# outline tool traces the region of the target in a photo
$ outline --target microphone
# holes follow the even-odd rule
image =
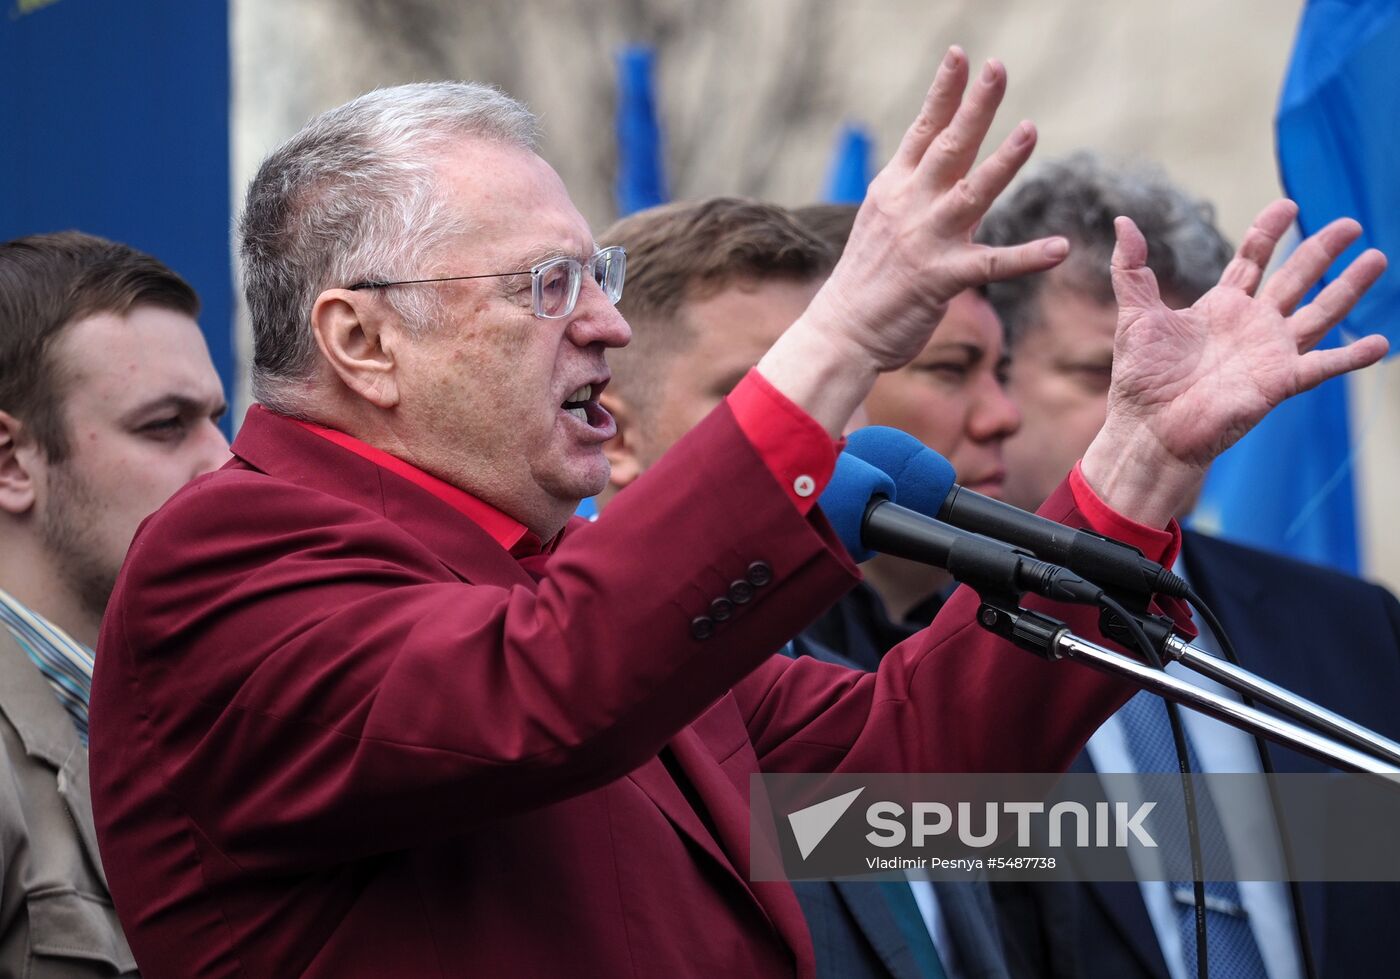
[[[819,498],[818,504],[854,562],[862,563],[873,557],[876,552],[862,543],[861,525],[867,506],[873,498],[893,499],[897,491],[892,477],[880,469],[847,452],[840,452],[837,457],[836,465],[829,483]]]
[[[897,487],[897,502],[927,516],[934,516],[956,527],[986,535],[1031,551],[1041,558],[1116,590],[1145,599],[1156,593],[1184,598],[1188,589],[1186,582],[1130,545],[1085,530],[1074,529],[955,485],[951,463],[904,431],[883,426],[871,426],[858,430],[847,438],[847,451],[891,475]]]
[[[945,568],[958,580],[978,590],[1015,598],[1027,590],[1056,600],[1097,604],[1103,590],[1069,571],[998,541],[952,527],[891,501],[897,485],[889,475],[845,451],[840,454],[831,480],[818,503],[849,553],[858,561],[866,560],[878,551]]]

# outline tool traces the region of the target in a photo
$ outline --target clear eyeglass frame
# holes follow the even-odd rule
[[[346,287],[352,290],[380,289],[401,286],[531,274],[532,302],[534,316],[544,319],[559,319],[569,316],[574,310],[581,290],[583,270],[586,266],[610,303],[616,305],[622,295],[626,268],[626,252],[621,246],[609,246],[598,250],[584,262],[572,257],[556,257],[537,264],[529,269],[506,272],[392,281],[364,280]]]

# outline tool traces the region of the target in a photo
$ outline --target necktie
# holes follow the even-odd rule
[[[927,979],[946,979],[947,975],[922,914],[907,880],[878,881],[881,890],[919,970],[919,974]]]
[[[1267,979],[1267,973],[1243,906],[1237,882],[1231,881],[1205,881],[1207,937],[1211,979]],[[1119,712],[1128,749],[1139,772],[1177,772],[1178,766],[1165,705],[1160,696],[1141,690]],[[1183,957],[1189,974],[1194,975],[1196,956],[1195,904],[1192,881],[1174,881],[1170,884],[1182,939]],[[1220,818],[1203,783],[1197,783],[1195,799],[1203,853],[1228,854]],[[1185,824],[1164,827],[1164,837],[1177,832],[1184,851],[1187,830]],[[1188,737],[1188,757],[1193,773],[1201,769]]]

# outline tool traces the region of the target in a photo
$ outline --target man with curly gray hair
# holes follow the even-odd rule
[[[992,244],[1060,233],[1072,241],[1072,257],[1052,271],[989,285],[989,294],[1007,326],[1012,357],[1009,392],[1022,411],[1023,427],[1006,444],[1008,501],[1035,510],[1094,439],[1106,420],[1120,318],[1107,263],[1115,245],[1114,220],[1124,214],[1141,229],[1163,300],[1175,310],[1200,303],[1231,262],[1231,249],[1216,226],[1213,207],[1170,182],[1160,169],[1147,164],[1112,165],[1089,153],[1079,153],[1035,168],[989,213],[978,238]],[[1392,705],[1400,699],[1400,606],[1388,592],[1369,583],[1187,530],[1175,569],[1208,601],[1229,632],[1245,667],[1393,737],[1400,735]],[[1037,968],[1081,979],[1180,979],[1195,974],[1194,904],[1190,884],[1136,883],[997,886],[1004,935],[1017,961],[1046,956]],[[1383,916],[1400,901],[1400,887],[1381,885],[1214,881],[1206,894],[1210,964],[1234,974],[1279,977],[1380,975],[1392,967]],[[1154,697],[1139,694],[1092,737],[1074,770],[1151,771],[1151,759],[1170,753],[1166,715]],[[1321,772],[1320,764],[1286,749],[1256,744],[1241,732],[1189,711],[1183,717],[1195,767],[1209,772]],[[1264,811],[1253,825],[1254,832],[1284,840],[1288,831]],[[1204,626],[1196,645],[1218,652],[1218,639]]]

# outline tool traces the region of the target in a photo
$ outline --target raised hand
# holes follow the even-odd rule
[[[1259,214],[1218,285],[1188,309],[1172,311],[1162,301],[1147,262],[1146,243],[1131,219],[1119,217],[1111,272],[1119,313],[1107,421],[1085,456],[1082,469],[1088,482],[1114,508],[1145,523],[1164,525],[1212,462],[1279,403],[1330,378],[1376,363],[1388,349],[1384,338],[1372,335],[1331,350],[1312,349],[1348,312],[1385,269],[1386,259],[1374,249],[1360,255],[1306,307],[1294,309],[1336,258],[1361,234],[1359,224],[1349,219],[1337,220],[1303,242],[1260,289],[1263,273],[1277,243],[1297,214],[1290,201],[1276,201]]]
[[[960,291],[994,280],[1045,270],[1059,263],[1069,251],[1066,239],[1055,237],[1010,247],[990,247],[974,243],[970,235],[985,212],[1029,157],[1036,140],[1035,126],[1023,121],[981,165],[973,166],[1005,91],[1006,73],[998,61],[988,61],[969,90],[967,56],[956,46],[944,58],[921,109],[889,164],[872,181],[839,265],[807,311],[759,364],[760,372],[835,433],[867,391],[877,373],[902,367],[924,347],[949,300]]]
[[[1052,268],[1068,253],[1068,243],[1060,237],[1011,247],[993,248],[971,242],[972,231],[996,197],[1002,192],[1029,157],[1037,139],[1034,125],[1023,121],[982,164],[972,167],[1005,92],[1006,74],[1000,62],[988,61],[969,90],[967,58],[956,46],[945,57],[921,109],[889,164],[872,181],[841,260],[814,307],[828,303],[840,311],[838,322],[842,338],[870,357],[876,370],[898,369],[924,347],[948,300],[965,289],[994,280]]]

